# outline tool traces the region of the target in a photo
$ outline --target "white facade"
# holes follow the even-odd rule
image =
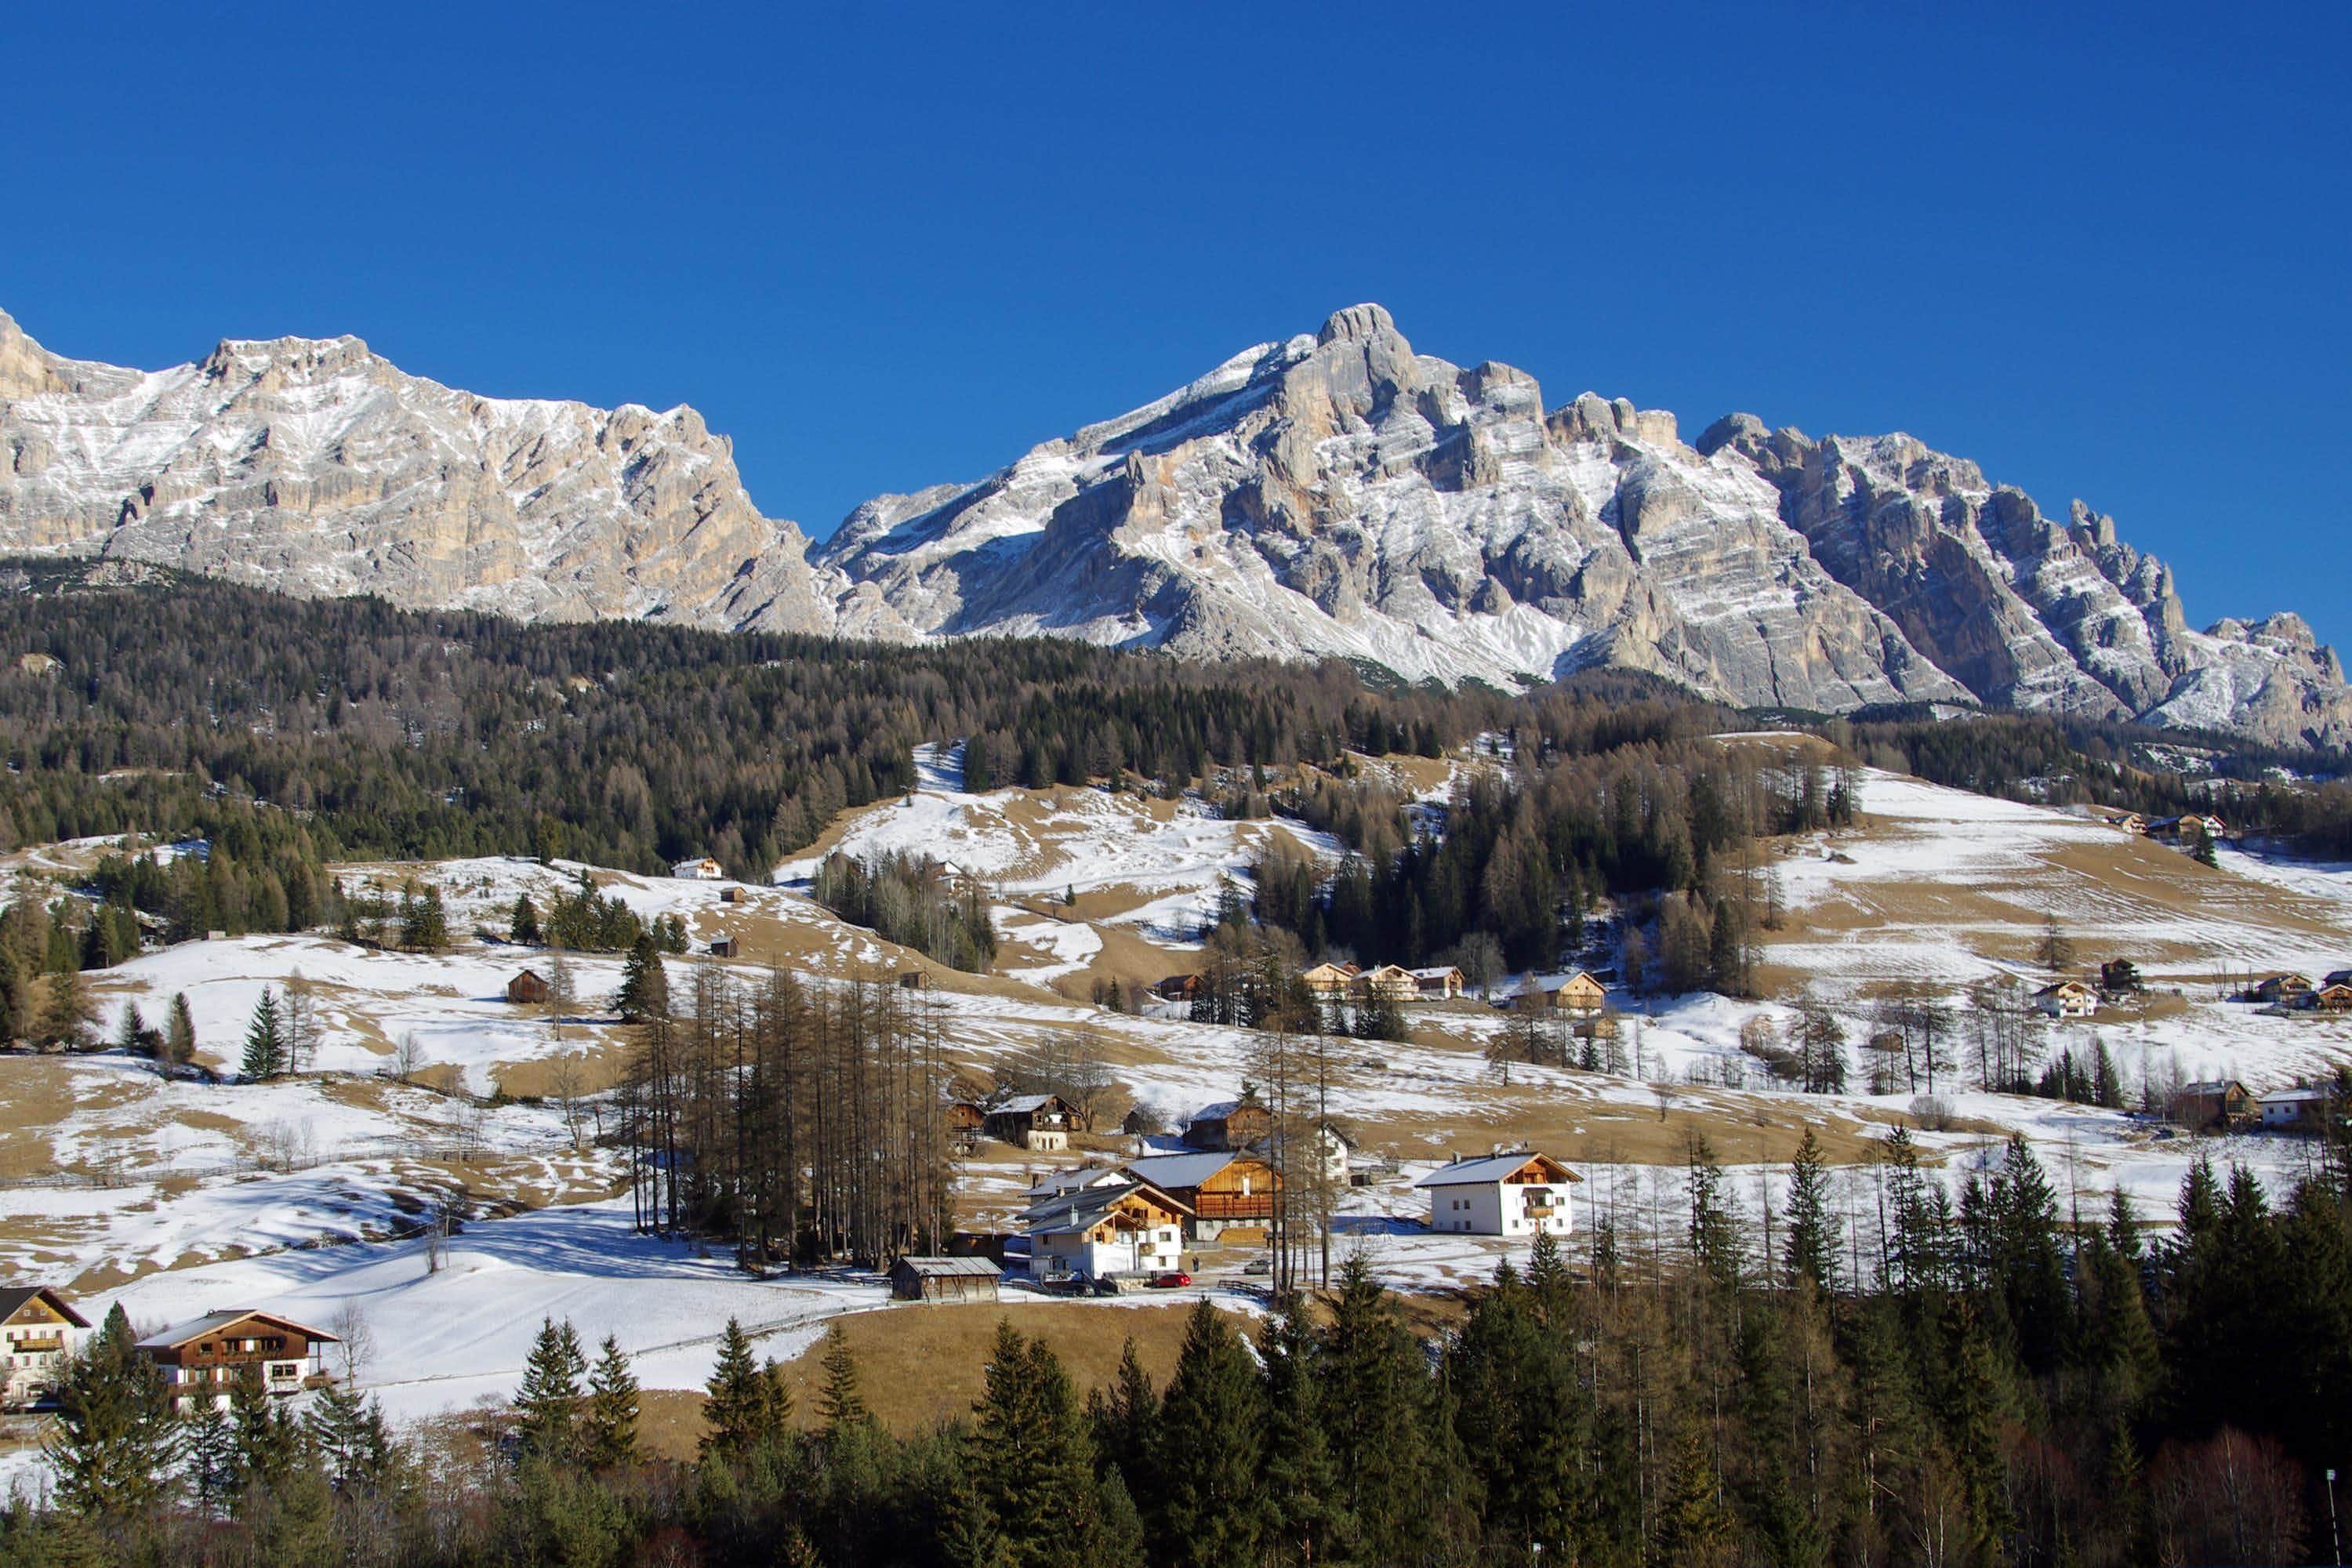
[[[1567,1236],[1572,1233],[1571,1177],[1564,1167],[1540,1154],[1515,1153],[1456,1163],[1433,1172],[1416,1184],[1429,1194],[1432,1205],[1429,1225],[1433,1231],[1507,1237]]]
[[[680,879],[706,880],[721,880],[724,877],[724,869],[719,862],[709,857],[678,862],[673,865],[672,877]]]
[[[54,1390],[71,1354],[79,1348],[82,1331],[65,1323],[11,1325],[5,1330],[5,1403],[13,1408],[35,1404]]]
[[[1090,1279],[1098,1279],[1111,1274],[1158,1273],[1180,1268],[1183,1237],[1181,1226],[1171,1225],[1143,1230],[1120,1229],[1108,1233],[1113,1239],[1089,1239],[1090,1235],[1102,1233],[1099,1226],[1092,1231],[1050,1231],[1032,1236],[1033,1268],[1048,1273],[1062,1268]]]
[[[2323,1091],[2311,1089],[2294,1089],[2266,1093],[2258,1100],[2262,1124],[2266,1128],[2295,1129],[2315,1121],[2323,1111],[2326,1097]]]
[[[2090,987],[2074,982],[2067,982],[2045,989],[2036,994],[2033,1005],[2045,1016],[2059,1018],[2085,1018],[2094,1016],[2097,1010],[2097,995]]]

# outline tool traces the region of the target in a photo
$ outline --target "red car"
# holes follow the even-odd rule
[[[1186,1287],[1193,1283],[1192,1274],[1180,1270],[1160,1273],[1151,1279],[1150,1283],[1153,1288],[1165,1289]]]

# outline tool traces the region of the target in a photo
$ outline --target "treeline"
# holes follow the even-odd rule
[[[708,852],[738,876],[759,876],[814,837],[836,812],[910,788],[915,743],[969,735],[981,782],[1134,775],[1182,783],[1221,767],[1328,758],[1349,742],[1402,735],[1444,746],[1500,721],[1509,704],[1492,693],[1369,692],[1345,666],[1205,665],[1056,640],[988,639],[905,647],[796,637],[717,634],[631,622],[529,626],[478,614],[402,612],[373,599],[307,601],[159,571],[140,585],[90,585],[75,563],[25,563],[36,590],[0,596],[0,647],[60,661],[47,674],[0,661],[0,846],[136,832],[193,833],[226,845],[231,868],[272,872],[290,901],[299,866],[357,858],[438,858],[483,854],[566,856],[645,873]],[[253,820],[254,843],[232,842],[240,816]]]
[[[786,1382],[730,1322],[708,1391],[706,1434],[690,1463],[646,1459],[633,1379],[614,1346],[592,1368],[568,1325],[547,1324],[488,1462],[424,1473],[403,1444],[383,1453],[362,1413],[343,1452],[316,1436],[278,1488],[200,1491],[170,1428],[150,1414],[103,1423],[78,1415],[99,1380],[74,1371],[57,1503],[0,1515],[0,1550],[11,1564],[120,1563],[799,1563],[919,1568],[1250,1568],[1840,1564],[2273,1564],[2332,1555],[2326,1471],[2352,1436],[2352,1246],[2339,1162],[2278,1205],[2246,1172],[2191,1168],[2175,1236],[2152,1240],[2119,1194],[2095,1215],[2077,1215],[2021,1140],[1953,1190],[1927,1173],[1901,1133],[1847,1205],[1810,1134],[1786,1173],[1784,1203],[1743,1214],[1706,1144],[1695,1142],[1675,1211],[1598,1200],[1577,1268],[1549,1236],[1465,1297],[1457,1322],[1427,1342],[1361,1254],[1341,1262],[1332,1290],[1288,1294],[1245,1338],[1210,1303],[1196,1307],[1165,1385],[1150,1377],[1130,1344],[1108,1386],[1083,1396],[1047,1345],[1001,1323],[971,1415],[902,1435],[883,1428],[839,1331],[826,1342],[814,1409],[802,1420]],[[124,1354],[111,1324],[88,1364]]]
[[[943,1252],[951,1226],[947,1091],[952,1071],[938,1019],[915,994],[887,984],[811,984],[778,968],[748,985],[714,965],[696,965],[691,992],[673,1003],[659,958],[646,941],[633,953],[619,1004],[638,1036],[614,1104],[608,1137],[625,1150],[639,1227],[730,1239],[748,1267],[851,1260],[872,1268],[901,1254]]]
[[[950,966],[972,973],[987,973],[998,948],[985,889],[978,881],[951,872],[930,857],[898,851],[857,858],[836,853],[824,859],[813,882],[812,897],[845,921],[872,929],[884,939],[912,948]]]

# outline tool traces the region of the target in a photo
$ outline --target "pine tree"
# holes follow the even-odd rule
[[[578,1337],[568,1319],[560,1325],[546,1318],[528,1357],[524,1375],[513,1402],[520,1419],[516,1428],[522,1454],[566,1466],[578,1460],[582,1451],[583,1378],[587,1367]]]
[[[115,1046],[118,1050],[132,1055],[144,1054],[147,1031],[145,1021],[135,1001],[126,1001],[116,1029]]]
[[[185,1457],[186,1473],[199,1512],[215,1517],[226,1511],[236,1491],[234,1434],[226,1413],[215,1398],[204,1397],[182,1419],[184,1429],[180,1447]]]
[[[88,1346],[68,1364],[57,1393],[58,1415],[45,1451],[56,1477],[59,1506],[79,1515],[126,1520],[142,1518],[169,1498],[173,1468],[182,1435],[172,1415],[171,1398],[158,1368],[138,1350],[123,1308],[118,1300]]]
[[[311,1446],[319,1456],[329,1479],[338,1489],[349,1489],[355,1484],[366,1458],[365,1407],[356,1389],[338,1380],[320,1392],[303,1419]]]
[[[1734,1525],[1720,1505],[1717,1476],[1704,1424],[1694,1416],[1680,1423],[1669,1454],[1659,1514],[1657,1544],[1660,1561],[1675,1568],[1706,1568],[1726,1562]]]
[[[622,984],[615,999],[615,1008],[628,1022],[638,1023],[669,1017],[670,1008],[667,974],[661,956],[651,936],[641,933],[630,949],[625,963]]]
[[[1268,1539],[1276,1561],[1306,1564],[1345,1560],[1353,1529],[1339,1500],[1336,1470],[1324,1428],[1318,1344],[1307,1296],[1295,1292],[1266,1324],[1260,1339],[1266,1405],[1265,1489],[1269,1509]]]
[[[541,939],[537,909],[527,893],[518,893],[512,910],[509,927],[509,940],[520,946],[539,946]]]
[[[1088,1544],[1100,1509],[1090,1440],[1075,1405],[1067,1377],[1059,1361],[1042,1341],[1029,1341],[1001,1321],[986,1370],[983,1394],[976,1405],[975,1479],[978,1491],[1016,1568],[1082,1568],[1092,1561]]]
[[[286,1069],[286,1050],[281,1013],[275,992],[266,987],[257,1005],[246,1039],[240,1074],[249,1082],[268,1081],[281,1076]]]
[[[239,1368],[230,1385],[228,1416],[231,1432],[232,1461],[230,1498],[233,1511],[242,1515],[282,1486],[302,1459],[302,1434],[290,1414],[276,1405],[263,1384],[258,1368],[249,1362]]]
[[[1159,1458],[1164,1500],[1160,1521],[1162,1536],[1174,1547],[1174,1561],[1184,1568],[1201,1568],[1256,1559],[1268,1520],[1268,1500],[1262,1473],[1265,1414],[1260,1385],[1247,1352],[1211,1303],[1203,1299],[1192,1310],[1180,1357],[1161,1406]]]
[[[1393,1302],[1373,1275],[1369,1259],[1359,1254],[1345,1260],[1319,1342],[1325,1435],[1339,1479],[1338,1499],[1356,1524],[1361,1553],[1372,1562],[1410,1561],[1432,1528],[1432,1392],[1420,1343],[1402,1321]]]
[[[1089,1425],[1099,1458],[1119,1471],[1131,1501],[1149,1521],[1160,1493],[1156,1451],[1161,1401],[1140,1361],[1133,1337],[1129,1335],[1123,1345],[1121,1359],[1108,1393],[1099,1392],[1089,1400]]]
[[[196,1043],[191,1010],[184,991],[173,994],[167,1016],[163,1052],[164,1059],[174,1065],[186,1065],[193,1062]]]
[[[604,1468],[633,1464],[637,1457],[637,1426],[640,1411],[639,1387],[627,1359],[614,1336],[608,1335],[602,1344],[598,1360],[589,1377],[583,1458],[593,1468]]]
[[[68,1050],[86,1049],[97,1012],[81,971],[69,958],[52,966],[41,986],[41,1004],[32,1034],[38,1042]]]

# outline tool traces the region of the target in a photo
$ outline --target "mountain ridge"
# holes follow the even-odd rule
[[[1314,332],[1252,346],[1161,398],[1036,446],[981,479],[872,498],[820,544],[751,504],[724,438],[691,410],[482,398],[402,373],[356,338],[226,340],[202,361],[152,374],[55,356],[0,313],[0,548],[158,561],[303,594],[373,592],[414,607],[470,607],[541,619],[611,616],[908,640],[981,635],[1055,635],[1195,657],[1347,658],[1411,679],[1529,684],[1596,665],[1644,670],[1737,706],[1837,710],[1926,700],[2231,731],[2276,745],[2352,743],[2352,700],[2337,660],[2293,614],[2189,629],[2170,572],[2078,500],[2060,521],[1976,466],[1902,435],[1813,437],[1735,413],[1687,443],[1674,415],[1587,393],[1549,409],[1534,377],[1493,360],[1467,368],[1415,351],[1380,305],[1337,310]]]

